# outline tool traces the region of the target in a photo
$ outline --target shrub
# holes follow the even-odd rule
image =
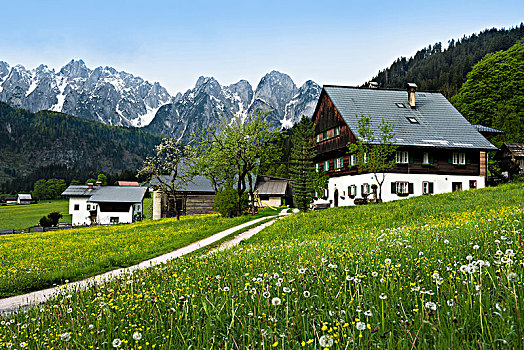
[[[53,226],[53,220],[46,216],[43,216],[40,220],[39,222],[41,227],[43,227],[44,228]]]
[[[48,219],[51,220],[52,224],[52,226],[57,226],[59,221],[63,216],[63,215],[58,212],[53,212],[47,215]]]
[[[236,190],[230,187],[224,189],[216,194],[214,200],[214,204],[213,209],[219,213],[224,217],[232,217],[236,216],[237,212],[237,203],[238,195]],[[247,209],[248,204],[248,197],[247,193],[244,193],[241,199],[241,210]]]

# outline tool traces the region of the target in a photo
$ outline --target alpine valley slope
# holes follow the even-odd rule
[[[152,84],[137,76],[109,67],[98,67],[93,70],[89,69],[82,60],[72,60],[58,71],[43,65],[31,70],[19,65],[12,67],[7,63],[0,61],[0,101],[5,102],[14,108],[24,108],[34,113],[43,110],[60,112],[111,125],[121,126],[144,127],[151,132],[186,140],[193,134],[212,123],[222,116],[230,116],[237,113],[243,116],[256,108],[266,110],[266,120],[278,127],[290,127],[304,114],[309,116],[312,114],[321,89],[314,81],[308,81],[299,89],[288,75],[275,71],[266,74],[260,81],[255,90],[247,81],[243,80],[228,86],[222,86],[213,77],[200,77],[194,88],[174,96],[170,95],[166,89],[156,82]]]

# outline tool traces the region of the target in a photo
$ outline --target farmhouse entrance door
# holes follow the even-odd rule
[[[334,207],[338,207],[339,194],[338,189],[335,189],[334,194]]]

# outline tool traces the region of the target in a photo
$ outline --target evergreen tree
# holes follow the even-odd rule
[[[314,137],[314,125],[309,118],[303,116],[301,120],[296,126],[292,138],[292,145],[289,172],[292,182],[292,186],[294,197],[294,201],[297,208],[303,211],[307,210],[314,197],[314,193],[321,191],[318,187],[325,188],[327,177],[322,173],[315,172],[314,158],[316,154],[315,149],[315,145],[313,141]],[[326,179],[323,181],[317,181],[320,179]]]

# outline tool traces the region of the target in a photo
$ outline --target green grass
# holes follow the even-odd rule
[[[229,228],[260,217],[274,215],[275,211],[265,210],[257,215],[247,215],[235,218],[226,219],[217,215],[183,216],[179,222],[175,219],[147,220],[131,224],[73,229],[0,236],[0,297],[4,297],[42,289],[67,280],[73,281],[120,267],[126,267],[156,256],[175,250]]]
[[[17,229],[24,229],[38,225],[40,218],[47,215],[52,212],[59,212],[64,216],[59,222],[71,222],[71,215],[68,214],[68,200],[62,199],[60,200],[54,200],[40,201],[36,204],[22,205],[12,205],[0,206],[0,230]]]
[[[228,250],[206,255],[192,255],[95,286],[87,290],[56,295],[50,302],[10,317],[14,320],[0,325],[0,344],[28,342],[28,348],[109,348],[121,341],[124,348],[203,349],[370,349],[510,349],[521,348],[524,342],[523,287],[524,265],[524,185],[511,184],[494,188],[415,198],[375,205],[339,208],[294,215],[278,221],[243,244]]]

